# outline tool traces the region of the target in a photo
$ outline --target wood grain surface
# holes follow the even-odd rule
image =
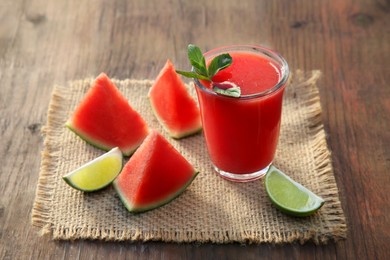
[[[390,3],[386,0],[250,0],[239,1],[131,0],[62,1],[56,0],[1,0],[0,6],[0,259],[219,259],[315,259],[390,259],[390,202],[388,194],[390,183]],[[42,146],[41,127],[46,121],[46,114],[52,88],[56,84],[65,84],[70,80],[96,76],[103,71],[113,78],[154,79],[168,57],[180,68],[189,68],[186,56],[186,45],[191,42],[206,50],[223,45],[244,43],[266,45],[278,50],[288,61],[292,69],[319,70],[323,72],[320,88],[323,116],[342,204],[348,221],[348,239],[322,246],[290,244],[284,245],[248,245],[180,244],[151,242],[147,243],[112,243],[93,241],[62,242],[39,236],[36,229],[31,226],[31,211],[37,184]]]

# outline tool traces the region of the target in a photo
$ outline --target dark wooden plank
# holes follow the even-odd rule
[[[389,199],[386,193],[389,187],[390,151],[390,63],[389,2],[385,0],[307,1],[286,0],[282,1],[238,1],[226,0],[222,3],[213,1],[188,1],[172,0],[163,4],[159,1],[90,1],[5,0],[0,3],[0,156],[0,259],[103,259],[107,258],[174,259],[202,259],[206,258],[229,259],[287,258],[348,259],[389,259]],[[332,151],[336,177],[349,226],[348,240],[323,246],[305,245],[210,245],[159,243],[121,243],[90,241],[64,242],[38,236],[30,224],[30,216],[38,176],[42,143],[39,128],[46,122],[46,112],[53,84],[64,84],[69,80],[96,75],[103,71],[116,78],[154,78],[168,57],[179,67],[188,67],[185,48],[190,41],[206,49],[228,44],[247,43],[268,45],[280,51],[288,60],[292,69],[321,69],[324,74],[320,86],[324,122],[328,135],[328,142]]]

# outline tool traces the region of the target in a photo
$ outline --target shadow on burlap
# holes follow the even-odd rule
[[[340,203],[331,161],[331,154],[327,147],[321,116],[321,107],[316,83],[321,74],[318,70],[305,73],[298,71],[293,74],[285,92],[280,140],[274,164],[302,184],[325,199],[326,203],[316,214],[305,218],[295,218],[284,215],[273,206],[267,197],[262,180],[246,183],[233,183],[220,178],[213,172],[201,133],[178,141],[168,137],[153,114],[147,96],[148,91],[153,81],[147,80],[112,80],[128,99],[130,104],[141,114],[151,127],[158,130],[199,170],[200,174],[182,195],[167,205],[151,211],[140,214],[129,213],[121,203],[115,191],[111,186],[101,191],[93,193],[82,193],[71,188],[62,180],[62,176],[105,152],[87,144],[73,133],[63,126],[92,83],[93,79],[89,79],[70,82],[67,87],[55,86],[49,107],[47,125],[42,129],[45,136],[40,173],[32,215],[32,225],[39,227],[42,234],[49,234],[55,239],[67,240],[78,239],[93,239],[117,241],[144,241],[238,243],[281,243],[313,241],[315,243],[325,243],[330,240],[336,241],[346,237],[346,222]],[[194,89],[190,88],[191,93],[195,96]]]

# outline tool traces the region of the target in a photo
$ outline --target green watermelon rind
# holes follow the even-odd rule
[[[179,139],[193,135],[194,135],[202,131],[202,124],[200,123],[198,127],[186,129],[186,130],[178,132],[173,131],[170,129],[169,128],[159,115],[153,104],[152,98],[149,95],[149,99],[152,110],[157,119],[162,126],[163,126],[164,130],[168,132],[169,136],[170,136],[175,139]]]
[[[74,126],[70,120],[65,123],[65,125],[66,127],[73,132],[83,140],[88,143],[97,148],[106,151],[108,151],[115,147],[116,146],[109,146],[99,143],[98,141],[88,137],[88,136],[80,131],[79,132],[75,126]],[[143,138],[138,144],[129,149],[123,150],[121,149],[122,152],[124,156],[131,156],[143,142]]]
[[[113,185],[120,199],[125,206],[128,211],[132,213],[140,213],[155,209],[165,205],[169,203],[181,195],[193,181],[197,176],[200,173],[197,171],[195,171],[192,176],[188,181],[181,189],[170,195],[154,203],[152,203],[145,205],[140,205],[134,206],[130,201],[126,199],[126,197],[121,191],[121,190],[117,184],[117,180],[114,180]]]

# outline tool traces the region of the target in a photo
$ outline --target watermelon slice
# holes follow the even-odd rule
[[[152,130],[148,136],[126,164],[118,176],[113,183],[116,190],[121,200],[129,212],[141,212],[153,209],[163,205],[174,199],[182,193],[192,182],[198,173],[188,161],[160,134],[156,130]]]
[[[107,151],[115,147],[119,147],[123,154],[127,156],[131,155],[143,141],[147,135],[149,130],[147,125],[143,118],[131,107],[126,99],[108,77],[106,74],[102,73],[96,79],[79,105],[74,112],[72,116],[66,123],[67,127],[87,142],[99,148]]]
[[[165,65],[157,77],[153,85],[150,89],[148,94],[153,111],[158,120],[168,132],[171,137],[178,139],[197,133],[202,129],[200,113],[199,109],[195,101],[188,92],[183,82],[176,72],[174,67],[170,60],[167,60]]]

